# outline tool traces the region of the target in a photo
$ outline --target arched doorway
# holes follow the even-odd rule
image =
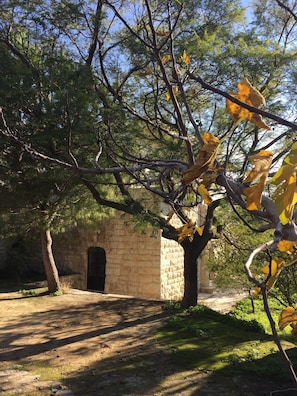
[[[88,259],[87,282],[87,289],[93,290],[104,291],[105,285],[106,261],[106,254],[104,249],[100,247],[90,247],[88,250]]]

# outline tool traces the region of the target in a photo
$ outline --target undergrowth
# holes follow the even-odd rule
[[[183,311],[177,304],[169,307],[171,314],[168,318],[165,327],[158,333],[159,340],[170,347],[177,362],[189,368],[199,368],[216,371],[221,371],[229,375],[244,373],[251,375],[270,376],[281,381],[289,381],[285,367],[274,342],[267,329],[266,324],[259,320],[257,314],[250,316],[251,310],[251,302],[247,300],[237,305],[234,311],[228,314],[221,314],[201,304]],[[292,343],[287,340],[283,340],[285,348],[289,351],[290,357],[297,363],[297,352]],[[257,305],[257,312],[261,307]]]
[[[267,334],[271,334],[271,327],[264,309],[262,299],[259,295],[259,297],[253,299],[253,305],[250,298],[243,299],[237,303],[235,307],[230,314],[237,319],[239,319],[247,322],[256,321],[262,326]],[[269,306],[273,319],[276,324],[277,330],[279,334],[281,339],[289,341],[297,345],[297,340],[296,336],[292,335],[290,326],[281,331],[278,327],[278,322],[281,312],[285,308],[278,300],[274,298],[269,298]]]

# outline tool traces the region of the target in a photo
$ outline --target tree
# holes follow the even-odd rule
[[[77,144],[76,139],[67,134],[67,130],[93,128],[92,117],[87,116],[90,110],[89,104],[82,99],[82,91],[86,97],[88,90],[88,74],[85,68],[76,63],[71,66],[63,54],[57,52],[52,43],[50,49],[46,44],[43,48],[44,53],[32,48],[33,44],[30,40],[25,50],[32,53],[31,58],[26,61],[18,52],[18,48],[8,40],[4,43],[0,43],[0,49],[3,61],[1,65],[1,100],[5,110],[5,118],[1,111],[3,125],[9,130],[7,123],[18,132],[18,136],[30,136],[31,143],[56,155],[63,155],[63,150],[67,152],[67,141],[73,145]],[[0,163],[1,197],[1,229],[4,236],[18,237],[27,233],[40,235],[42,254],[49,292],[53,293],[61,290],[59,278],[52,250],[52,232],[60,232],[76,224],[83,219],[89,223],[107,215],[108,210],[98,212],[96,206],[87,194],[83,193],[79,179],[70,173],[50,167],[46,168],[43,163],[37,162],[25,153],[20,145],[14,146],[10,140],[1,139],[2,154]],[[37,69],[34,65],[33,60],[40,63]],[[84,139],[80,137],[80,144],[84,145]],[[70,105],[73,114],[68,113]],[[29,36],[25,30],[23,36]]]
[[[164,236],[180,242],[185,252],[185,289],[183,306],[195,305],[197,301],[197,259],[211,239],[219,237],[220,233],[213,224],[215,210],[219,204],[219,195],[226,195],[234,205],[246,209],[253,201],[248,202],[243,190],[255,179],[243,183],[243,176],[251,165],[248,158],[259,150],[267,150],[277,145],[281,149],[272,161],[276,167],[290,148],[287,144],[294,136],[297,126],[289,120],[290,103],[282,93],[286,86],[279,81],[292,81],[292,67],[295,63],[295,51],[290,41],[295,35],[293,15],[283,7],[265,6],[265,13],[256,12],[257,26],[245,23],[239,2],[224,1],[219,3],[210,0],[183,3],[162,1],[120,2],[100,1],[86,4],[67,2],[30,10],[18,5],[28,17],[22,19],[28,41],[33,34],[26,24],[28,18],[34,22],[34,43],[41,43],[54,33],[55,45],[69,61],[67,65],[72,68],[73,61],[89,73],[89,92],[95,94],[83,99],[90,104],[85,109],[93,108],[95,102],[94,122],[99,130],[98,136],[83,146],[79,140],[83,131],[69,123],[67,143],[61,146],[62,152],[50,152],[46,146],[36,145],[21,121],[18,129],[8,120],[9,129],[2,127],[3,135],[34,157],[78,174],[99,204],[130,213],[138,220],[162,228]],[[261,198],[261,206],[249,212],[261,221],[258,231],[277,228],[282,238],[295,239],[294,226],[280,226],[275,202],[265,193]],[[170,224],[169,220],[146,208],[144,202],[134,196],[135,186],[141,186],[169,204],[181,223],[179,231]],[[11,26],[19,25],[12,12],[6,20],[11,24],[2,31],[2,44],[24,64],[34,64],[30,51],[24,51],[16,36],[12,34]],[[209,203],[207,213],[199,226],[189,218],[189,208],[194,208],[203,201]],[[259,89],[256,103],[242,93],[230,95],[239,81],[246,91],[254,92],[249,80]],[[233,122],[225,110],[225,99],[239,111],[231,112]],[[48,62],[58,70],[61,64],[55,61],[56,51]],[[268,28],[267,13],[272,13],[276,23]],[[115,189],[111,197],[103,188],[107,183]],[[90,163],[90,146],[94,152],[95,166]],[[265,94],[269,111],[263,111],[264,98],[260,93]],[[69,102],[68,113],[73,114],[72,106],[76,105]],[[285,112],[286,119],[277,115],[280,111]],[[264,5],[259,1],[258,8],[263,10]],[[47,76],[47,70],[42,70],[41,75]]]
[[[92,224],[109,215],[107,210],[98,211],[95,203],[83,190],[78,178],[52,167],[46,168],[42,164],[30,159],[25,153],[21,153],[9,144],[3,151],[1,163],[1,190],[0,194],[1,206],[0,223],[3,237],[19,238],[28,235],[40,238],[42,256],[49,292],[54,293],[60,291],[61,287],[52,249],[52,233],[60,233],[70,228],[85,223]]]

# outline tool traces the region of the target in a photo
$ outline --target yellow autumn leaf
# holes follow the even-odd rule
[[[182,58],[183,62],[185,62],[188,66],[190,63],[190,59],[185,50],[184,50]]]
[[[279,186],[274,195],[276,205],[281,223],[284,225],[288,224],[292,218],[294,210],[294,207],[297,202],[297,192],[296,183],[297,181],[296,176],[296,172],[289,176],[285,185]]]
[[[174,86],[176,87],[173,87],[172,89],[174,96],[178,93],[178,87]],[[171,100],[171,94],[172,93],[168,92],[166,94],[166,100],[169,101]]]
[[[253,290],[252,295],[253,296],[255,297],[259,295],[261,291],[261,289],[262,288],[258,287]]]
[[[239,100],[256,108],[258,108],[262,105],[265,105],[265,99],[259,91],[252,86],[247,78],[238,83],[238,94],[232,93],[230,95]],[[257,126],[265,129],[270,130],[270,128],[262,119],[261,115],[257,114],[246,109],[228,99],[226,101],[226,108],[234,122],[237,122],[241,120],[246,120],[251,122]]]
[[[268,264],[261,268],[261,272],[264,274],[274,276],[279,272],[279,270],[286,266],[284,259],[280,258],[275,258],[273,259],[272,259],[270,264]]]
[[[292,217],[294,209],[294,207],[297,202],[297,143],[294,143],[289,154],[284,158],[282,165],[273,177],[271,182],[277,186],[274,196],[276,206],[281,223],[284,225],[288,224]]]
[[[195,232],[199,232],[197,233],[201,236],[203,232],[203,230],[202,228],[197,226],[195,221],[191,220],[189,220],[189,222],[178,228],[177,227],[178,239],[178,243],[181,243],[184,239],[188,238],[190,241],[191,242],[193,241]]]
[[[285,266],[286,268],[286,262],[281,258],[275,258],[271,260],[270,264],[268,264],[261,268],[261,272],[266,275],[267,275],[266,286],[266,291],[270,291],[274,285],[281,271]],[[254,297],[255,296],[259,294],[261,290],[258,286],[253,292]]]
[[[202,198],[206,205],[211,205],[212,201],[212,200],[206,187],[204,184],[200,183],[198,186],[198,190],[197,188],[199,194]]]
[[[218,167],[218,168],[204,172],[200,179],[201,179],[201,183],[205,185],[206,188],[210,186],[213,183],[215,183],[220,171],[221,172],[224,171],[224,168],[222,168]]]
[[[203,232],[203,228],[201,227],[196,226],[195,228],[197,233],[201,236],[202,236]]]
[[[277,246],[279,251],[289,253],[287,254],[291,254],[295,252],[297,247],[297,243],[296,241],[294,242],[286,240],[281,240],[278,244]]]
[[[290,151],[284,159],[281,167],[276,173],[273,177],[272,181],[282,180],[283,178],[283,169],[281,169],[285,166],[291,166],[294,168],[296,167],[297,161],[297,142],[296,142],[292,144]]]
[[[247,202],[246,206],[248,210],[259,210],[261,205],[261,201],[262,193],[264,189],[269,170],[271,165],[273,153],[262,149],[259,153],[250,157],[250,162],[254,165],[253,169],[249,172],[243,182],[245,184],[253,182],[259,180],[257,184],[244,188],[243,191],[247,198]]]
[[[171,55],[167,54],[169,55],[164,55],[161,59],[162,63],[166,63],[171,59]]]
[[[142,72],[139,72],[138,75],[140,77],[144,77],[149,75],[153,75],[151,74],[153,73],[151,68],[147,69]]]
[[[297,332],[297,312],[293,307],[289,306],[282,311],[280,315],[278,324],[281,331],[282,330],[287,326],[290,325],[292,329],[292,332],[295,336]]]
[[[243,191],[247,199],[246,204],[246,209],[250,211],[257,210],[259,210],[261,205],[261,199],[263,190],[265,185],[265,181],[261,180],[258,184],[248,187],[244,188]]]
[[[260,152],[250,157],[250,162],[254,165],[253,169],[249,172],[243,182],[244,184],[247,183],[254,181],[258,179],[263,175],[268,176],[268,173],[271,165],[273,153],[270,151],[264,150],[260,150]]]
[[[192,237],[195,231],[196,223],[192,220],[191,219],[188,223],[184,224],[180,227],[175,230],[177,230],[178,238],[178,242],[180,243],[185,239],[189,237],[189,236]]]
[[[203,174],[210,169],[215,169],[214,163],[216,156],[218,147],[220,143],[220,140],[210,133],[205,133],[203,137],[204,144],[199,153],[198,158],[195,164],[191,166],[188,170],[186,170],[182,179],[182,184],[186,185],[190,183],[194,180],[199,178]]]
[[[250,113],[252,114],[249,120],[252,123],[260,128],[267,129],[265,130],[270,130],[270,127],[262,120],[262,116],[260,114],[254,113]]]
[[[269,277],[266,283],[266,285],[267,291],[271,290],[271,289],[274,285],[282,269],[286,266],[286,262],[281,258],[274,258],[273,260],[272,258],[270,265],[264,266],[261,270],[263,273],[268,275]]]
[[[272,183],[278,185],[282,183],[287,181],[288,177],[292,175],[296,171],[297,163],[297,143],[294,143],[289,154],[284,158],[282,165],[272,178]]]
[[[169,35],[169,31],[164,28],[161,29],[157,31],[156,30],[156,35],[162,37],[170,36]]]

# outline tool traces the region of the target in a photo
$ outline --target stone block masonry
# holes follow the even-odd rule
[[[178,243],[174,241],[163,238],[161,238],[160,264],[161,272],[160,285],[161,283],[161,289],[160,298],[167,300],[176,300],[181,299],[183,295],[184,285],[184,277],[183,273],[184,265],[184,255],[182,247]]]
[[[170,300],[178,300],[183,297],[184,285],[184,253],[182,248],[177,242],[163,238],[160,230],[153,230],[148,227],[144,232],[133,232],[131,217],[118,213],[114,217],[102,224],[98,230],[82,228],[75,229],[70,232],[54,237],[54,253],[58,268],[64,271],[80,274],[76,279],[80,279],[80,289],[88,289],[88,269],[89,263],[88,250],[93,248],[103,250],[106,258],[104,262],[105,272],[104,292],[112,294],[119,294],[146,298]],[[199,259],[199,287],[206,290],[210,287],[209,274],[205,265]]]
[[[175,242],[162,238],[160,229],[153,232],[148,227],[145,233],[135,232],[128,223],[129,217],[118,214],[97,231],[84,229],[76,229],[69,233],[54,237],[54,252],[57,264],[59,268],[81,274],[81,289],[87,289],[88,259],[88,248],[93,247],[99,247],[105,250],[106,256],[106,274],[104,291],[107,293],[128,295],[147,298],[164,299],[180,299],[183,291],[183,261],[182,248]]]
[[[184,285],[184,253],[182,248],[177,242],[163,238],[160,230],[153,230],[148,227],[144,232],[133,232],[131,217],[118,212],[114,217],[99,224],[97,230],[84,227],[73,229],[65,233],[53,236],[53,251],[59,273],[71,275],[63,280],[69,287],[101,291],[112,294],[116,294],[147,298],[169,300],[179,300],[183,297]],[[213,286],[206,264],[209,252],[199,258],[198,272],[199,286],[200,291],[212,292]],[[38,270],[43,269],[39,241],[34,241],[35,245],[27,245],[29,241],[26,241],[26,246],[30,246],[29,250],[33,252],[36,259],[30,261],[31,269]],[[7,251],[11,246],[12,241],[6,240],[0,242],[0,269],[4,268]],[[165,217],[169,209],[163,204],[161,208]],[[181,226],[176,220],[175,227]],[[202,211],[198,209],[198,213],[201,217]]]

